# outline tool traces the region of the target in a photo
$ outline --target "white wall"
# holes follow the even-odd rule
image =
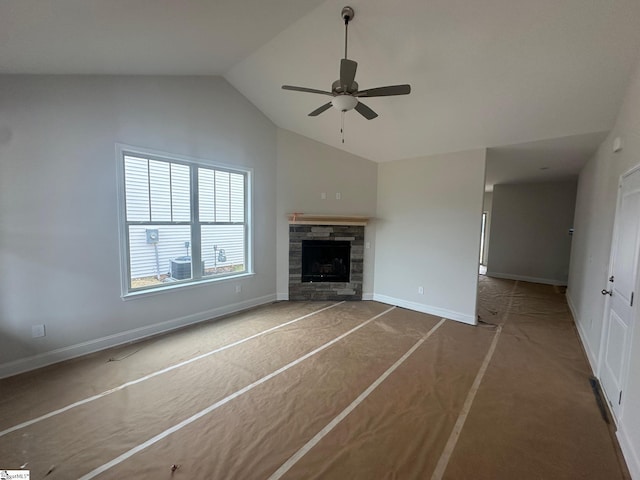
[[[0,376],[115,343],[248,306],[275,299],[276,127],[221,77],[17,76],[0,76],[0,293]],[[116,142],[187,156],[254,168],[254,227],[255,277],[174,290],[166,293],[123,301],[120,297],[120,287],[115,146]],[[31,325],[46,324],[47,337],[31,339]],[[235,283],[242,283],[242,293],[235,294]]]
[[[378,166],[378,206],[376,226],[375,289],[374,299],[472,324],[476,324],[476,306],[480,233],[483,200],[486,150],[476,150],[383,163]],[[420,286],[424,288],[424,294],[417,293]]]
[[[376,217],[377,163],[334,148],[283,129],[278,129],[277,230],[277,290],[279,299],[288,299],[289,253],[289,229],[287,215],[294,212],[310,214],[353,215]],[[365,249],[364,262],[363,295],[370,300],[373,290],[374,224],[365,227],[365,241],[370,243],[371,249]],[[336,200],[336,193],[341,193],[341,200]],[[320,195],[326,192],[326,199],[322,200]]]
[[[607,286],[608,269],[619,178],[623,174],[640,163],[640,64],[631,81],[614,128],[597,153],[580,173],[575,218],[575,227],[567,296],[593,369],[597,374],[605,301],[600,291]],[[617,435],[633,478],[640,479],[640,392],[640,318],[637,301],[635,309],[635,326],[632,339],[630,369],[624,392],[624,400],[618,426]],[[618,153],[612,153],[613,140],[619,136],[623,142],[623,150]]]
[[[495,185],[493,190],[491,235],[489,244],[491,253],[487,266],[487,275],[491,276],[558,285],[566,285],[568,276],[571,245],[571,236],[567,233],[573,225],[576,193],[576,181],[564,182],[505,185]]]

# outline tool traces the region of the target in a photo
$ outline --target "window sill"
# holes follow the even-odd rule
[[[201,280],[197,282],[176,283],[145,290],[142,290],[131,292],[121,295],[121,300],[126,301],[166,293],[172,291],[201,287],[217,283],[224,283],[241,280],[255,276],[255,273],[250,272],[232,275],[221,277]]]

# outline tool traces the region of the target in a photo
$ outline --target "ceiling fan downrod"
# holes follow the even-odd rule
[[[341,11],[341,15],[344,20],[345,26],[345,52],[344,57],[346,60],[347,56],[348,36],[348,25],[351,20],[353,20],[355,14],[353,8],[349,6],[345,6]]]

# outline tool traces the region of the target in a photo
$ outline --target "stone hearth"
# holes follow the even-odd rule
[[[289,300],[362,300],[363,265],[364,247],[364,226],[358,225],[320,225],[290,224],[289,229]],[[349,241],[351,244],[350,269],[350,282],[302,282],[302,240]]]

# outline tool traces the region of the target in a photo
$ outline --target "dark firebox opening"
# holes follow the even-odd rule
[[[302,240],[302,282],[350,282],[350,257],[351,243],[347,241]]]

